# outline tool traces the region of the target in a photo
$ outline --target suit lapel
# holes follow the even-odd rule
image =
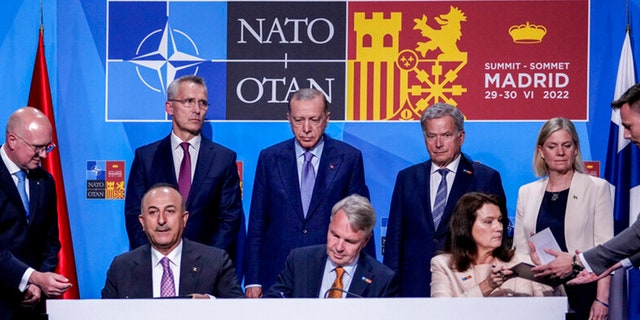
[[[215,151],[215,147],[213,143],[201,136],[201,141],[198,156],[196,163],[196,167],[194,173],[191,190],[199,190],[203,182],[208,175],[210,170],[214,163],[216,155]],[[194,201],[192,195],[196,193],[190,193],[187,202],[187,206]]]
[[[43,191],[44,186],[42,182],[41,174],[43,174],[42,169],[35,169],[41,172],[32,171],[28,176],[29,182],[29,221],[32,222],[36,219],[40,218],[39,215],[43,213],[41,210],[38,210],[44,200],[44,189]]]
[[[475,175],[471,162],[462,154],[459,156],[461,157],[451,190],[449,196],[447,197],[447,201],[441,222],[438,227],[437,231],[439,234],[447,231],[450,217],[458,199],[462,197],[466,192]]]
[[[416,186],[408,186],[413,188],[414,187],[421,191],[417,192],[419,199],[422,206],[422,210],[416,212],[424,212],[424,217],[426,226],[432,231],[435,229],[431,210],[430,191],[430,177],[431,161],[427,161],[420,164],[420,169],[415,177],[417,181]]]
[[[320,246],[314,254],[311,260],[309,260],[308,269],[305,274],[309,275],[306,277],[307,281],[306,285],[309,289],[310,297],[318,297],[322,286],[322,282],[324,274],[324,270],[328,257],[326,253],[326,246]]]
[[[540,181],[535,184],[534,193],[528,195],[530,200],[529,212],[532,214],[524,218],[531,223],[530,224],[525,222],[524,226],[528,225],[532,226],[532,230],[534,233],[537,229],[537,219],[542,202],[545,194],[546,186],[548,183],[548,177],[545,177]]]
[[[374,275],[371,271],[371,266],[367,262],[364,255],[361,253],[358,263],[358,265],[351,281],[351,283],[347,291],[360,296],[364,296],[366,288],[367,289],[375,279],[374,280]]]
[[[163,139],[160,143],[157,151],[154,155],[153,163],[151,167],[154,171],[153,174],[157,176],[153,181],[163,181],[168,182],[177,186],[178,182],[176,177],[174,164],[173,159],[173,153],[171,148],[171,144],[170,135]]]
[[[587,227],[587,223],[589,219],[584,219],[584,213],[586,209],[586,203],[584,198],[587,193],[587,187],[591,185],[589,178],[586,174],[582,174],[578,172],[575,172],[571,182],[565,212],[565,225],[575,225],[580,231]],[[574,247],[573,244],[576,243],[572,240],[579,238],[574,235],[566,234],[569,230],[568,226],[565,230],[565,242],[568,248]]]
[[[0,188],[2,189],[9,200],[15,208],[19,209],[21,208],[22,215],[26,217],[26,213],[24,210],[21,199],[14,181],[11,175],[6,167],[0,159]]]
[[[191,243],[187,240],[183,238],[183,248],[181,260],[180,275],[179,295],[184,295],[196,292],[198,292],[197,288],[196,288],[202,268],[199,262],[200,255],[193,250]]]
[[[296,213],[300,220],[304,220],[304,215],[301,202],[300,189],[294,143],[294,139],[291,139],[286,148],[280,153],[276,159],[276,169],[283,184],[282,186],[286,191],[285,193],[292,196],[287,197],[290,204]]]
[[[318,206],[322,203],[323,199],[329,191],[338,172],[340,172],[341,166],[343,162],[343,155],[336,152],[335,143],[331,138],[324,136],[324,144],[323,151],[318,168],[318,170],[307,217],[307,218],[314,214]]]
[[[135,259],[131,261],[131,265],[132,279],[128,292],[132,292],[132,295],[128,298],[134,298],[153,297],[153,290],[152,271],[153,267],[151,264],[151,252],[150,245],[146,244],[140,252],[141,254]]]

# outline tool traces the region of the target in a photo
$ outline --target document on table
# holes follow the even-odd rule
[[[555,256],[547,253],[543,250],[546,248],[558,251],[561,251],[557,242],[550,229],[546,227],[545,229],[530,237],[529,239],[534,245],[538,256],[542,264],[546,264],[554,260]]]

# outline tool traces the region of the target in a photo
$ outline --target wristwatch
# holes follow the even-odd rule
[[[577,276],[580,272],[584,270],[584,267],[579,263],[577,255],[573,255],[572,260],[572,271],[571,278],[573,278]]]

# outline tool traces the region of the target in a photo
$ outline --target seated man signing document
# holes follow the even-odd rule
[[[394,297],[398,295],[398,281],[394,272],[375,259],[362,251],[371,237],[373,228],[376,220],[374,211],[368,200],[364,197],[354,194],[340,201],[333,206],[327,236],[327,244],[298,248],[291,251],[286,261],[284,270],[279,274],[277,282],[266,292],[265,297],[280,298],[342,298],[365,297]]]

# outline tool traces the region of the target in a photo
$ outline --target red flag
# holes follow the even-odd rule
[[[59,148],[56,148],[43,159],[42,164],[45,169],[53,175],[56,185],[59,237],[61,244],[61,249],[58,255],[59,259],[59,263],[56,271],[68,278],[73,285],[67,292],[63,294],[62,298],[67,299],[79,299],[79,293],[73,246],[70,229],[65,191],[61,166]],[[51,123],[52,127],[52,142],[57,145],[58,144],[50,87],[46,63],[44,48],[44,31],[42,25],[39,31],[39,40],[29,97],[28,105],[37,108],[45,114]]]

